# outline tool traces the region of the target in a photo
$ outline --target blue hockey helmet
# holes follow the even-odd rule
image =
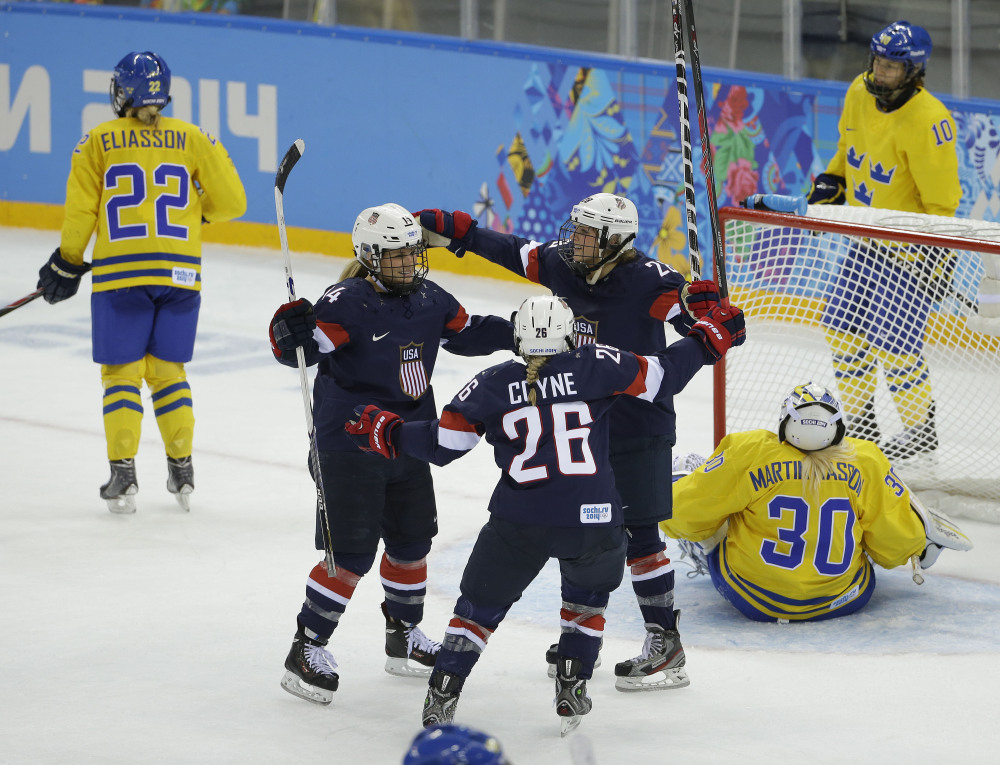
[[[443,724],[430,727],[420,732],[413,740],[403,760],[402,765],[512,765],[505,756],[497,739],[485,733],[465,726],[453,724]]]
[[[781,443],[786,441],[802,451],[815,451],[841,443],[846,433],[846,427],[842,405],[833,392],[824,386],[812,382],[808,382],[795,388],[782,402],[779,414],[778,436]]]
[[[908,98],[917,87],[917,81],[924,76],[932,50],[932,42],[929,33],[922,27],[900,19],[874,34],[871,40],[868,64],[864,77],[864,82],[869,93],[888,102],[896,101],[903,93]],[[903,63],[905,67],[903,81],[891,87],[877,84],[872,76],[875,57]]]
[[[170,71],[165,61],[155,52],[130,52],[119,61],[114,70],[110,91],[111,102],[116,115],[123,118],[127,109],[145,106],[154,106],[165,107],[170,101],[169,93],[171,80]]]

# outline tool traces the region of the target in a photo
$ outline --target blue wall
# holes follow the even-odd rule
[[[175,76],[169,113],[201,124],[220,138],[231,153],[248,190],[249,208],[244,220],[274,223],[273,178],[279,157],[295,138],[305,138],[307,151],[285,190],[288,225],[347,232],[362,207],[393,200],[414,209],[431,205],[474,212],[482,225],[542,238],[554,235],[572,203],[595,190],[625,192],[638,203],[643,224],[639,245],[666,260],[684,255],[683,200],[673,62],[624,62],[610,57],[344,27],[324,27],[261,19],[29,3],[0,4],[0,200],[62,204],[72,148],[89,127],[112,116],[106,93],[112,67],[127,51],[153,49],[165,58]],[[834,152],[839,105],[846,85],[705,70],[720,206],[755,190],[802,193]],[[1000,195],[992,179],[1000,166],[1000,103],[946,100],[958,122],[964,196],[960,214],[1000,221]],[[701,197],[705,189],[695,125],[695,171]]]

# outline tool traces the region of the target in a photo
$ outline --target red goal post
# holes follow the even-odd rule
[[[872,377],[834,369],[833,344],[837,343],[837,359],[870,362],[879,356],[879,346],[894,350],[892,380],[886,378],[884,363],[879,362],[871,422],[877,422],[877,439],[884,445],[917,418],[914,396],[906,392],[930,381],[939,447],[930,453],[896,463],[897,473],[927,502],[951,513],[1000,523],[1000,297],[1000,223],[843,206],[810,206],[805,216],[727,207],[719,211],[731,300],[746,313],[747,342],[714,367],[715,443],[727,433],[758,428],[776,429],[779,402],[795,385],[812,380],[837,390],[842,399],[863,400],[868,392],[857,389]],[[857,322],[873,308],[892,314],[890,332],[885,324],[847,335],[855,342],[867,333],[875,342],[846,348],[844,340],[830,329],[831,306],[853,305],[856,300]],[[892,263],[892,269],[862,268],[857,262]],[[892,296],[878,309],[871,290]]]

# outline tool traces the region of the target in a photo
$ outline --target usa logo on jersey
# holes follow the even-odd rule
[[[411,343],[405,346],[400,347],[400,383],[402,391],[414,399],[419,398],[428,387],[428,376],[423,363],[423,349],[424,343]]]
[[[574,320],[574,328],[577,334],[577,345],[592,344],[596,342],[597,328],[599,322],[590,320],[585,317],[576,317]]]

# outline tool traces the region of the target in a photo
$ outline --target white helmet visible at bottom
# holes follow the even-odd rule
[[[555,296],[534,296],[525,300],[512,318],[515,337],[515,350],[521,357],[553,355],[576,348],[576,335],[573,312],[562,298]]]
[[[842,442],[846,432],[842,405],[833,392],[821,385],[809,382],[795,388],[783,401],[780,408],[778,434],[780,442],[788,442],[802,451],[816,451]]]

